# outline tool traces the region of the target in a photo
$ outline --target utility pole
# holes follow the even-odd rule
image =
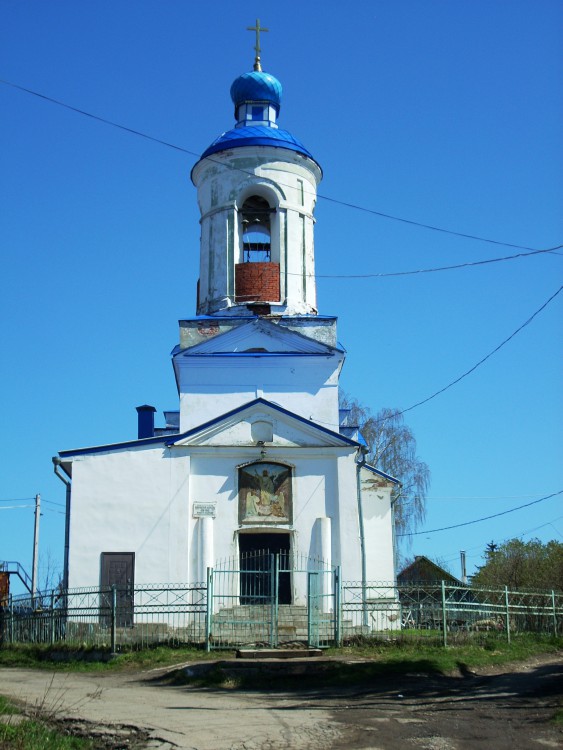
[[[40,494],[35,495],[35,513],[34,536],[33,554],[32,573],[32,599],[35,599],[37,592],[38,566],[39,535],[40,513],[40,500],[41,502]]]
[[[460,551],[461,571],[461,575],[463,584],[467,584],[466,561],[466,552],[464,551]]]

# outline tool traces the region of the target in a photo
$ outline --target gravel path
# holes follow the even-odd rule
[[[156,680],[160,672],[112,673],[69,673],[0,668],[0,692],[55,717],[70,729],[96,738],[96,747],[204,750],[356,750],[395,750],[399,748],[429,750],[472,750],[476,748],[506,750],[563,747],[563,729],[550,722],[560,704],[563,690],[563,668],[561,658],[536,659],[513,669],[482,674],[469,673],[453,677],[431,677],[415,674],[354,689],[293,690],[289,692],[241,691],[170,686]]]

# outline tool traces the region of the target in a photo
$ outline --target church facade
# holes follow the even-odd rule
[[[337,340],[337,317],[318,313],[315,280],[314,210],[322,169],[307,148],[278,124],[282,90],[278,79],[262,71],[258,56],[253,71],[237,77],[231,88],[236,124],[208,147],[191,172],[201,214],[200,265],[195,316],[179,321],[179,340],[171,355],[179,399],[177,411],[165,412],[166,427],[154,428],[154,406],[138,406],[138,437],[127,442],[61,451],[55,463],[65,472],[69,486],[64,580],[70,588],[96,585],[189,582],[203,582],[218,560],[238,560],[261,551],[340,569],[343,581],[394,581],[392,495],[396,480],[365,463],[365,442],[339,409],[338,384],[346,353]],[[284,582],[285,603],[306,603],[306,587],[296,575]]]

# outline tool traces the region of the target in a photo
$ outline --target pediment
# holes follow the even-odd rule
[[[258,445],[256,423],[270,424],[272,429],[272,440],[265,441],[265,448],[272,447],[350,447],[355,448],[358,444],[354,441],[306,419],[264,399],[256,399],[248,404],[179,436],[168,444],[176,446],[215,446],[230,447]]]
[[[180,352],[176,356],[182,355],[187,357],[220,354],[247,354],[251,355],[268,354],[294,354],[327,355],[334,354],[336,350],[332,347],[274,323],[263,319],[259,319],[240,326]]]

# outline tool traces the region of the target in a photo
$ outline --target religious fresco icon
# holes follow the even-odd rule
[[[239,523],[275,523],[286,524],[291,522],[292,510],[291,481],[291,468],[280,464],[261,462],[239,468]]]

